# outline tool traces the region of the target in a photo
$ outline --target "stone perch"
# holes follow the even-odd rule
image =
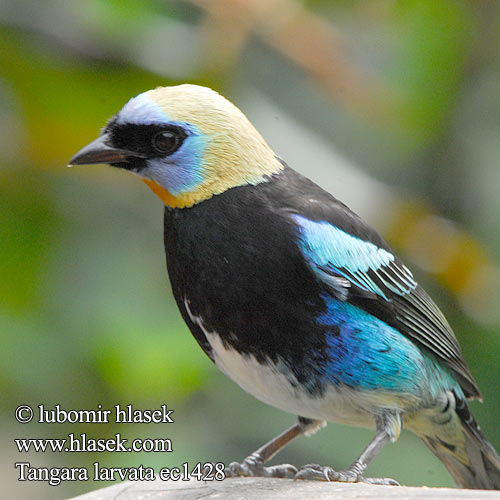
[[[364,484],[350,484],[330,482],[296,481],[285,479],[263,478],[231,478],[221,482],[177,481],[126,482],[100,489],[74,498],[74,500],[161,500],[167,499],[184,500],[304,500],[333,500],[370,499],[417,500],[500,500],[500,491],[471,490],[442,488],[384,486]]]

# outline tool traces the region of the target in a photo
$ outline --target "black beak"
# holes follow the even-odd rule
[[[144,156],[134,152],[112,147],[108,145],[109,137],[107,134],[103,134],[82,149],[72,157],[69,163],[71,165],[84,165],[104,163],[112,163],[123,162],[132,157],[137,158],[144,158]]]

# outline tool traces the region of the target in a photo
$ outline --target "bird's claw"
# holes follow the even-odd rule
[[[226,467],[225,472],[226,477],[265,477],[288,478],[294,478],[297,473],[297,468],[290,464],[285,464],[265,467],[261,458],[257,455],[249,455],[242,463],[234,462],[230,463],[229,467]]]
[[[353,469],[349,468],[343,471],[336,471],[328,466],[323,466],[316,464],[308,464],[301,467],[295,475],[293,479],[300,480],[331,481],[354,483],[352,482],[358,482],[370,484],[399,486],[399,483],[390,478],[366,478],[360,473]]]
[[[362,478],[362,482],[368,484],[382,485],[391,486],[400,486],[400,484],[395,480],[391,478]]]
[[[330,481],[349,482],[358,482],[362,480],[362,476],[352,471],[347,470],[338,472],[328,466],[322,466],[318,464],[307,464],[300,468],[295,476],[295,479],[300,480]]]

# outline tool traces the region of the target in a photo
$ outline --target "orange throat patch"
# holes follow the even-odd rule
[[[184,208],[187,204],[183,199],[173,196],[169,191],[153,181],[148,179],[142,179],[145,184],[161,199],[164,204],[170,207],[175,208]]]

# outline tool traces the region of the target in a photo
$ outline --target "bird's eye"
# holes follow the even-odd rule
[[[177,150],[180,146],[182,142],[183,137],[175,131],[171,130],[164,130],[155,134],[152,139],[152,145],[155,151],[160,155],[165,156],[171,154]]]

